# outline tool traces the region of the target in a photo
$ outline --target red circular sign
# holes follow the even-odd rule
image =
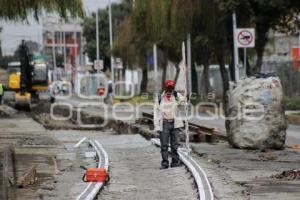
[[[253,36],[251,32],[247,30],[243,30],[239,32],[237,36],[238,42],[239,44],[243,46],[247,46],[251,44],[253,40]]]
[[[105,87],[99,87],[97,90],[99,96],[103,96],[105,93]]]

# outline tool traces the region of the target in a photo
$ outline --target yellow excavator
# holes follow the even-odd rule
[[[33,61],[25,42],[26,41],[22,41],[22,43],[19,49],[19,56],[20,62],[15,62],[8,66],[8,85],[9,89],[15,92],[14,97],[14,103],[16,109],[23,109],[30,110],[32,102],[40,100],[40,96],[42,95],[50,97],[48,86],[48,68],[46,63]]]

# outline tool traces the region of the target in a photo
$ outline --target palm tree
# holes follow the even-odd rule
[[[0,18],[7,20],[26,20],[28,15],[33,13],[34,17],[38,20],[38,16],[44,11],[49,12],[57,12],[61,17],[66,18],[70,15],[71,16],[83,16],[82,1],[80,0],[11,0],[0,3]]]

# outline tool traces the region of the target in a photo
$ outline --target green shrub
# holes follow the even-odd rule
[[[286,99],[286,110],[300,110],[300,98],[288,98],[290,99]]]

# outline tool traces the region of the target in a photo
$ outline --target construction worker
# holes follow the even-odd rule
[[[2,82],[0,82],[0,106],[2,104],[2,100],[4,92],[4,88]]]
[[[179,128],[184,126],[182,119],[178,117],[178,105],[185,101],[184,96],[174,90],[175,86],[175,82],[172,80],[167,80],[165,83],[165,90],[162,94],[158,95],[154,109],[154,122],[155,130],[159,132],[160,136],[161,148],[161,152],[162,160],[160,169],[166,169],[169,167],[168,152],[169,142],[171,146],[171,150],[172,158],[171,167],[176,167],[181,166],[177,150],[179,146],[179,137],[178,139],[179,132]]]

